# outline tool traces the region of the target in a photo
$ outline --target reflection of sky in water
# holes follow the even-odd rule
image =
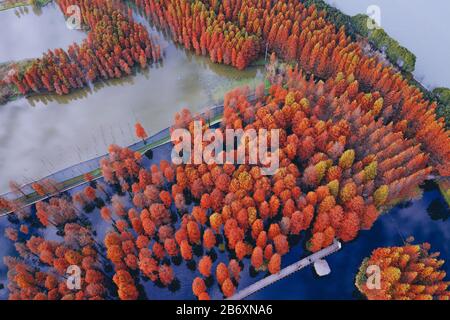
[[[379,6],[381,10],[381,25],[386,31],[391,36],[404,46],[417,56],[415,75],[423,84],[432,88],[439,86],[450,87],[450,35],[448,31],[450,30],[450,19],[447,18],[450,11],[450,2],[447,0],[435,0],[431,1],[415,0],[326,0],[327,3],[335,6],[347,14],[352,15],[360,13],[366,13],[368,6],[373,5]]]
[[[64,17],[57,4],[52,3],[43,8],[41,12],[35,13],[31,7],[25,7],[3,11],[0,12],[0,30],[2,30],[0,37],[0,62],[38,57],[49,49],[64,48],[74,42],[80,43],[87,36],[84,32],[76,30],[71,30],[66,27]],[[27,14],[24,10],[28,10]]]
[[[169,126],[173,121],[174,113],[186,106],[194,111],[202,111],[218,100],[218,94],[224,86],[231,88],[237,80],[259,78],[261,74],[255,67],[241,73],[230,67],[213,64],[206,58],[194,56],[166,42],[160,34],[158,41],[165,47],[165,56],[162,66],[154,66],[132,77],[96,84],[92,90],[80,90],[65,97],[42,96],[14,101],[0,107],[0,194],[8,190],[8,181],[13,179],[22,183],[37,179],[80,162],[106,153],[108,144],[114,143],[125,146],[135,142],[133,125],[138,119],[151,135]],[[46,6],[43,11],[49,10]]]

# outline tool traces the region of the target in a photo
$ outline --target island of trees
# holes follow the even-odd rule
[[[369,300],[450,300],[450,293],[448,290],[449,282],[444,280],[446,273],[441,268],[445,261],[438,259],[440,252],[430,253],[431,245],[428,243],[417,245],[407,243],[403,246],[395,247],[379,248],[373,251],[370,257],[363,261],[356,279],[356,284],[361,293]],[[380,273],[380,278],[379,287],[376,287],[376,281],[371,281],[368,277],[367,271],[369,266],[378,266]]]

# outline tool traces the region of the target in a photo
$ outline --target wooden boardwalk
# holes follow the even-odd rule
[[[234,295],[226,300],[241,300],[270,285],[296,272],[317,261],[322,259],[331,254],[340,250],[341,248],[341,244],[338,240],[334,240],[332,245],[321,250],[287,267],[282,269],[279,273],[271,275],[253,284],[238,292]]]

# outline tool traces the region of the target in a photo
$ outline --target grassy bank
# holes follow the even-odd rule
[[[385,53],[390,62],[396,66],[401,70],[405,72],[413,72],[415,68],[416,56],[406,48],[401,46],[397,41],[389,36],[382,28],[370,29],[368,27],[368,22],[370,18],[366,15],[362,14],[351,16],[345,14],[339,10],[329,5],[322,0],[307,0],[303,2],[308,6],[315,4],[314,5],[320,10],[325,10],[327,13],[327,18],[336,25],[337,28],[344,26],[348,35],[350,35],[354,40],[360,37],[367,39],[373,47],[377,50]]]
[[[22,61],[14,62],[14,61],[2,63],[0,65],[0,105],[24,96],[18,91],[16,86],[12,83],[6,83],[4,80],[7,76],[9,72],[14,71],[19,72],[23,72],[33,63],[34,59],[27,59]]]

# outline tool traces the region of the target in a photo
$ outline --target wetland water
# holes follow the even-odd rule
[[[164,49],[164,58],[162,64],[150,68],[130,77],[96,84],[94,87],[78,91],[70,95],[62,97],[50,95],[17,100],[0,107],[0,194],[8,190],[8,181],[14,179],[20,182],[29,182],[77,163],[106,153],[108,144],[115,143],[125,146],[137,140],[134,135],[134,122],[140,121],[150,136],[171,125],[175,112],[187,107],[194,112],[201,111],[223,99],[223,93],[234,86],[244,83],[256,83],[263,78],[262,67],[254,67],[242,72],[230,67],[213,64],[206,58],[193,55],[167,41],[162,35],[146,24]],[[35,14],[31,13],[18,19],[15,23],[19,24]],[[53,7],[43,7],[42,18],[48,9],[53,12]],[[51,23],[43,18],[42,23]],[[64,30],[64,21],[60,21]],[[49,42],[45,45],[52,47]]]

